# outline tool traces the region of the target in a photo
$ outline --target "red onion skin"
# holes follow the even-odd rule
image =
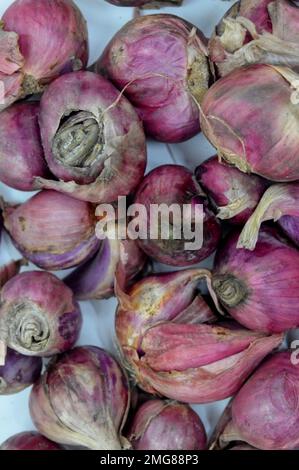
[[[88,259],[97,251],[100,243],[95,234],[95,227],[96,221],[92,205],[86,202],[76,200],[67,195],[48,190],[40,192],[24,203],[16,207],[7,207],[4,212],[5,225],[14,243],[24,257],[43,269],[52,270],[66,269],[75,266]]]
[[[34,189],[33,184],[34,177],[49,177],[49,172],[43,155],[43,151],[40,139],[40,134],[38,122],[39,104],[35,103],[18,103],[1,112],[0,117],[0,131],[1,135],[5,135],[5,139],[1,139],[0,144],[0,180],[12,188],[24,191],[31,191]]]
[[[291,355],[288,351],[275,354],[259,367],[249,380],[245,383],[232,402],[231,420],[220,439],[225,441],[230,432],[233,438],[237,436],[242,440],[259,449],[266,450],[285,450],[298,448],[299,441],[298,422],[298,399],[299,389],[298,385],[299,367],[291,363]]]
[[[292,115],[294,106],[291,102],[292,89],[287,80],[275,69],[271,66],[263,65],[255,65],[237,70],[218,81],[209,89],[203,100],[201,121],[202,129],[206,136],[228,163],[232,163],[243,172],[254,173],[274,181],[293,181],[299,179],[299,167],[297,133],[293,130],[296,125],[296,117]],[[269,119],[269,109],[276,108],[276,114]],[[294,73],[286,69],[287,73]]]
[[[209,45],[210,60],[215,63],[218,76],[223,76],[235,69],[251,64],[262,63],[277,66],[287,66],[299,70],[299,58],[296,46],[299,36],[299,8],[290,0],[240,0],[228,11],[216,29],[215,33],[210,40]]]
[[[131,426],[128,437],[133,446],[134,450],[205,450],[207,445],[207,440],[204,427],[198,415],[187,405],[170,401],[156,400],[150,400],[139,407],[136,413]]]
[[[31,357],[25,356],[13,350],[8,349],[4,366],[0,366],[0,395],[4,395],[13,394],[19,392],[33,384],[39,377],[42,369],[42,360],[38,357]]]
[[[14,74],[5,72],[8,80],[15,80],[17,87],[8,94],[8,104],[19,98],[41,90],[43,86],[62,74],[83,68],[87,65],[88,57],[88,36],[86,22],[80,11],[72,0],[15,0],[5,12],[2,18],[5,31],[18,33],[20,51],[24,60],[23,65],[19,65],[18,69]]]
[[[102,349],[90,346],[76,348],[60,356],[57,361],[51,365],[39,382],[34,385],[30,398],[30,411],[33,422],[39,431],[44,435],[62,444],[71,445],[78,445],[97,450],[120,450],[123,443],[121,432],[127,414],[129,402],[129,389],[126,377],[114,359]]]
[[[254,252],[237,248],[238,232],[231,234],[218,250],[215,260],[214,277],[212,284],[220,302],[224,305],[231,316],[241,324],[252,330],[272,333],[285,331],[291,328],[296,328],[299,324],[298,304],[299,280],[299,254],[297,249],[280,235],[275,229],[263,229],[260,233],[259,239]],[[286,270],[281,270],[284,265]]]
[[[194,136],[200,131],[198,106],[195,101],[200,102],[209,85],[209,71],[206,59],[207,52],[204,37],[199,31],[192,36],[193,26],[176,16],[158,14],[135,18],[121,29],[114,37],[108,45],[97,65],[98,72],[103,73],[121,90],[125,88],[125,94],[136,109],[144,124],[146,133],[159,141],[172,143],[184,141]],[[189,58],[196,57],[196,62]]]
[[[144,205],[147,209],[148,219],[147,229],[148,233],[147,239],[138,239],[139,246],[144,250],[147,255],[162,263],[173,266],[190,266],[203,260],[212,254],[216,248],[221,236],[221,228],[219,222],[209,208],[206,197],[199,186],[194,182],[192,172],[183,166],[175,165],[162,165],[151,171],[144,179],[137,191],[135,198],[135,203]],[[185,244],[186,240],[155,240],[150,238],[150,204],[162,204],[163,203],[169,206],[174,203],[182,205],[195,203],[203,205],[204,216],[203,235],[203,245],[200,249],[194,250],[185,250]],[[171,187],[168,186],[171,180]]]
[[[220,219],[228,219],[230,223],[238,225],[245,223],[253,212],[267,186],[267,182],[258,176],[245,174],[233,167],[219,160],[219,156],[214,156],[209,159],[197,167],[195,171],[195,176],[198,182],[210,198],[213,204],[218,209]]]
[[[148,7],[150,8],[166,6],[173,6],[171,5],[177,6],[181,5],[183,0],[157,0],[159,1],[153,0],[104,0],[107,2],[114,5],[124,7],[144,7],[144,8]]]
[[[114,295],[114,290],[115,276],[117,276],[119,282],[123,288],[127,288],[138,274],[143,270],[146,264],[147,260],[146,256],[134,240],[113,240],[105,239],[95,257],[81,265],[66,277],[63,281],[73,290],[75,297],[79,300],[84,300],[108,298]]]
[[[278,222],[279,225],[291,241],[298,247],[299,247],[299,217],[297,216],[286,216],[288,215],[281,217]]]
[[[1,338],[12,348],[22,354],[45,357],[50,356],[67,350],[73,347],[79,336],[82,323],[80,307],[74,300],[72,292],[63,282],[51,273],[40,271],[32,271],[19,274],[6,283],[1,292],[1,300],[0,323],[7,337]],[[31,331],[31,337],[27,338]]]
[[[18,261],[13,261],[7,264],[0,267],[0,289],[4,286],[6,282],[7,282],[17,274],[18,274],[20,270],[22,265],[25,263],[23,259]]]
[[[35,188],[53,189],[67,193],[78,199],[98,203],[103,202],[107,203],[115,201],[118,196],[125,196],[132,192],[143,178],[147,160],[145,139],[142,124],[133,108],[125,98],[120,96],[118,90],[104,78],[91,72],[78,72],[64,75],[51,84],[42,97],[40,112],[40,124],[42,140],[46,160],[53,174],[62,181],[54,181],[37,178]],[[53,148],[61,123],[61,119],[70,114],[70,108],[73,112],[83,112],[88,113],[89,120],[93,119],[99,126],[103,126],[103,147],[100,157],[89,166],[85,167],[78,165],[73,166],[65,161],[61,162],[55,155]]]
[[[32,431],[24,432],[12,436],[8,439],[0,446],[0,450],[8,450],[13,451],[17,450],[24,451],[49,451],[62,450],[62,448],[57,444],[49,440],[40,434],[36,432]]]
[[[203,322],[213,320],[212,312],[201,297],[196,295],[196,287],[199,281],[206,273],[202,270],[189,270],[163,275],[151,276],[135,284],[128,294],[117,291],[119,303],[116,318],[116,335],[126,363],[138,386],[149,393],[189,403],[206,403],[226,398],[235,393],[255,367],[271,350],[279,345],[283,335],[266,336],[262,334],[251,332],[233,324],[223,326],[203,324]]]

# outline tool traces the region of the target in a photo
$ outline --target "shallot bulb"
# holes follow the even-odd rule
[[[252,250],[255,248],[258,238],[259,232],[261,225],[264,221],[273,220],[279,224],[283,230],[294,243],[299,247],[299,183],[290,183],[288,184],[280,184],[272,185],[265,193],[261,199],[256,209],[249,219],[241,233],[238,243],[239,248],[243,247]]]
[[[76,348],[60,356],[48,369],[39,381],[33,387],[30,398],[30,410],[32,419],[39,432],[51,439],[62,444],[81,446],[97,450],[119,450],[123,447],[127,447],[127,441],[121,435],[124,422],[126,418],[129,404],[129,392],[127,378],[117,363],[108,353],[101,349],[93,346],[86,346]]]
[[[189,403],[206,403],[226,398],[235,393],[261,360],[281,342],[283,335],[268,335],[247,330],[233,323],[223,325],[203,324],[203,322],[214,321],[215,317],[203,299],[196,291],[199,281],[205,276],[209,281],[209,272],[197,269],[191,269],[168,274],[148,277],[134,285],[127,294],[118,289],[119,305],[116,316],[116,333],[123,356],[124,363],[138,385],[146,392]]]
[[[298,106],[299,100],[297,91],[299,75],[287,68],[264,65],[254,65],[236,70],[218,81],[209,89],[203,100],[202,106],[201,123],[202,129],[206,136],[215,147],[219,155],[242,171],[248,173],[254,173],[274,181],[285,182],[299,180],[299,127]],[[275,113],[270,113],[275,107]]]
[[[0,105],[0,110],[8,106],[18,99],[43,90],[45,85],[49,83],[59,75],[86,67],[88,59],[88,35],[86,22],[79,9],[72,0],[15,0],[5,12],[2,18],[2,27],[0,31],[0,75],[4,88],[3,98],[4,103]]]
[[[13,451],[17,450],[24,451],[45,451],[62,450],[59,445],[49,440],[40,434],[36,432],[32,431],[26,431],[12,436],[0,445],[0,450],[6,450]]]
[[[134,240],[120,240],[108,238],[104,239],[98,252],[94,257],[77,268],[63,280],[73,291],[76,299],[81,300],[99,299],[108,298],[114,295],[114,288],[115,276],[117,276],[118,280],[124,288],[131,284],[133,280],[144,268],[147,260],[147,257]]]
[[[115,201],[118,196],[125,196],[132,192],[143,178],[147,160],[145,138],[142,124],[134,109],[125,97],[121,96],[114,86],[104,78],[91,72],[78,72],[62,76],[52,83],[44,94],[41,100],[39,120],[43,145],[47,162],[51,171],[60,181],[35,178],[35,188],[54,189],[71,195],[75,198],[96,203],[102,202],[106,203]]]
[[[140,406],[135,415],[128,434],[128,438],[132,444],[135,450],[202,450],[206,449],[207,441],[205,430],[203,425],[199,417],[188,405],[172,401],[155,399],[157,400],[150,400]]]
[[[20,273],[6,283],[0,293],[0,340],[9,347],[22,354],[34,356],[50,356],[67,350],[73,347],[79,336],[82,322],[81,312],[78,304],[74,300],[72,292],[63,282],[51,273],[38,271]]]
[[[39,104],[33,102],[27,103],[18,103],[5,110],[0,113],[0,134],[6,137],[0,140],[0,180],[12,188],[24,191],[31,191],[34,189],[33,184],[34,177],[49,177],[49,171],[43,153],[38,122]]]
[[[209,159],[197,167],[195,171],[195,176],[201,187],[205,190],[217,212],[217,217],[223,220],[229,219],[229,222],[235,224],[241,224],[245,223],[253,212],[266,188],[267,184],[262,178],[254,175],[249,176],[228,165],[224,162],[220,162],[218,157],[214,156]]]
[[[13,350],[9,349],[8,348],[5,360],[5,365],[0,367],[0,395],[4,395],[13,394],[19,392],[33,384],[39,378],[42,367],[42,360],[38,357],[32,357],[23,355]]]
[[[219,300],[233,318],[246,327],[256,331],[269,332],[282,332],[299,326],[299,313],[298,309],[299,293],[299,251],[275,230],[270,228],[261,230],[255,250],[251,251],[237,248],[239,232],[231,233],[216,254],[215,264],[212,285]]]
[[[4,224],[14,243],[24,257],[43,269],[50,270],[58,270],[76,266],[92,256],[100,246],[100,240],[96,237],[95,230],[96,219],[93,206],[89,203],[77,200],[61,193],[49,190],[38,193],[21,205],[13,207],[5,206],[4,211]]]
[[[287,66],[299,70],[299,54],[297,45],[299,38],[299,9],[295,2],[287,0],[239,0],[227,13],[216,29],[209,43],[210,60],[215,63],[218,75],[223,76],[235,69],[252,64],[267,64]]]
[[[209,86],[210,74],[207,58],[206,40],[200,31],[182,19],[173,15],[159,14],[138,17],[124,26],[114,37],[108,45],[97,65],[97,70],[107,76],[119,89],[123,89],[125,94],[134,106],[144,123],[146,132],[157,140],[172,143],[183,141],[192,137],[200,131],[198,106]]]
[[[128,7],[126,6],[133,7],[154,8],[159,8],[165,6],[180,6],[183,2],[183,0],[104,0],[107,2],[117,6]]]
[[[222,431],[218,436],[219,446],[223,448],[233,441],[243,441],[254,447],[264,450],[285,450],[298,448],[299,442],[299,430],[298,426],[299,416],[298,410],[299,388],[299,366],[293,363],[290,352],[281,352],[274,355],[261,365],[244,385],[233,400],[231,405],[230,418]]]
[[[200,262],[212,254],[216,248],[221,236],[220,224],[213,213],[209,208],[207,198],[193,177],[192,172],[183,166],[175,165],[162,165],[151,171],[144,179],[139,187],[135,197],[135,203],[143,205],[146,209],[146,219],[143,223],[146,227],[146,236],[138,239],[139,246],[150,256],[159,262],[174,266],[188,266]],[[173,204],[178,205],[180,212],[176,218],[176,211],[173,212],[173,216],[169,218],[169,236],[163,238],[164,222],[168,223],[162,217],[155,220],[151,217],[153,205],[162,205],[166,205],[170,210]],[[194,237],[187,240],[184,230],[184,224],[188,222],[189,218],[189,228],[194,231],[187,236]],[[203,239],[196,247],[196,234],[201,227],[203,231]],[[184,205],[188,205],[191,210],[189,214],[184,212]],[[157,237],[151,235],[155,224]],[[190,240],[194,245],[187,248],[187,244],[191,245]],[[196,222],[196,212],[198,216],[198,222]],[[203,213],[198,213],[202,209]]]

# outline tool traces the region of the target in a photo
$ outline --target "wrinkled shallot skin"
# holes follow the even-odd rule
[[[70,195],[74,198],[95,203],[107,203],[115,201],[118,196],[125,196],[132,192],[142,179],[147,162],[145,137],[142,124],[134,109],[125,97],[121,96],[116,88],[104,78],[91,72],[78,72],[62,76],[52,83],[42,97],[39,118],[43,146],[46,160],[53,174],[57,177],[59,181],[35,178],[36,188],[53,189]]]
[[[291,86],[292,80],[297,80],[298,76],[288,69],[276,68],[266,65],[253,65],[248,67],[236,70],[218,81],[210,88],[203,99],[201,120],[202,130],[206,136],[215,147],[219,155],[242,171],[248,173],[254,173],[274,181],[288,182],[299,179],[299,137],[299,110],[297,100],[297,93]],[[275,113],[270,112],[275,108]]]
[[[202,450],[206,449],[207,443],[206,433],[203,425],[199,417],[188,405],[168,400],[162,400],[154,399],[146,402],[139,407],[134,417],[128,434],[128,438],[133,446],[134,450]]]
[[[88,61],[88,35],[86,22],[80,10],[72,0],[15,0],[5,12],[2,18],[3,24],[0,34],[0,77],[4,84],[4,101],[0,109],[4,109],[18,99],[34,93],[42,92],[45,85],[62,74],[85,68]]]
[[[234,224],[244,224],[253,212],[267,186],[266,181],[255,175],[248,175],[241,172],[237,169],[219,160],[219,156],[214,156],[207,160],[196,168],[195,173],[196,180],[205,191],[211,200],[212,204],[217,212],[218,218],[229,221]]]
[[[0,446],[0,450],[8,450],[13,451],[17,450],[24,451],[43,451],[62,450],[62,448],[57,444],[49,440],[45,437],[38,433],[33,431],[26,431],[28,432],[23,432],[10,437]]]
[[[232,317],[241,324],[252,330],[272,333],[285,331],[299,326],[299,314],[298,310],[299,292],[299,253],[296,247],[287,240],[274,228],[263,228],[260,232],[257,244],[254,251],[237,248],[239,232],[235,232],[229,235],[219,248],[216,254],[212,285],[217,295],[219,300]]]
[[[283,335],[267,335],[247,330],[231,322],[226,324],[207,324],[215,321],[215,317],[203,298],[197,292],[197,285],[204,276],[209,280],[209,274],[206,270],[190,269],[169,274],[150,276],[137,283],[126,293],[118,288],[117,293],[119,304],[116,315],[116,334],[123,356],[124,363],[138,386],[149,393],[188,403],[207,403],[229,397],[237,391],[248,376],[268,353],[279,345]]]
[[[6,137],[0,140],[0,180],[7,185],[15,189],[25,191],[32,191],[34,188],[33,183],[34,177],[49,177],[49,171],[45,160],[41,143],[40,133],[38,121],[39,107],[38,103],[25,102],[15,104],[0,113],[0,134]]]
[[[173,143],[186,140],[194,136],[200,131],[198,106],[209,86],[210,74],[207,59],[206,39],[193,25],[174,15],[158,14],[138,17],[125,25],[111,40],[98,62],[97,67],[98,72],[103,73],[124,93],[135,107],[144,124],[146,133],[159,141]]]
[[[254,447],[264,450],[289,450],[298,448],[299,442],[299,417],[298,408],[299,386],[299,365],[292,360],[292,354],[286,351],[277,353],[264,362],[243,386],[232,401],[230,415],[230,419],[218,437],[221,448],[233,441],[243,441]]]
[[[218,76],[223,76],[236,69],[251,64],[268,64],[289,67],[299,71],[299,54],[297,46],[299,35],[299,12],[298,3],[287,0],[239,0],[226,14],[217,27],[209,43],[210,60],[214,62]]]

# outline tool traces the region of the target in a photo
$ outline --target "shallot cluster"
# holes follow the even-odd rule
[[[231,450],[227,458],[233,459],[245,450],[299,450],[299,367],[298,363],[299,291],[299,2],[288,0],[239,0],[223,15],[227,3],[219,1],[209,30],[208,2],[193,0],[12,0],[0,23],[0,423],[14,410],[9,427],[2,426],[0,450],[37,451],[79,449],[115,452],[129,450],[134,459],[134,451],[184,451],[197,458],[197,452]],[[16,415],[25,396],[32,423],[27,426]],[[92,25],[86,22],[92,2],[97,8]],[[97,33],[91,42],[93,63],[89,58],[89,26]],[[118,30],[113,27],[127,15],[129,21]],[[103,29],[103,11],[110,14]],[[203,144],[205,137],[215,150]]]

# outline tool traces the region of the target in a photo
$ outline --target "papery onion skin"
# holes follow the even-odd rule
[[[296,328],[299,324],[298,302],[299,298],[299,251],[273,228],[261,229],[255,250],[238,249],[237,244],[239,232],[231,233],[219,248],[216,254],[212,285],[217,295],[219,300],[233,318],[246,327],[253,330],[272,333],[285,331],[291,328]]]
[[[221,229],[220,224],[210,209],[208,205],[207,197],[196,183],[193,178],[192,172],[183,166],[177,165],[162,165],[151,171],[144,179],[137,191],[135,198],[135,203],[144,205],[147,211],[147,221],[145,221],[147,229],[147,239],[139,238],[137,242],[147,255],[162,263],[174,266],[190,266],[203,260],[212,254],[216,248],[221,236]],[[203,222],[203,242],[200,248],[186,250],[185,244],[194,240],[185,240],[182,232],[182,239],[169,239],[163,240],[161,237],[157,239],[152,238],[150,232],[155,222],[150,216],[151,204],[165,204],[169,207],[173,204],[179,204],[182,212],[183,204],[193,205],[196,211],[196,205],[203,208],[204,217]],[[180,218],[179,223],[183,224],[183,218]],[[170,227],[175,227],[174,222]],[[159,228],[161,228],[161,222],[159,222]],[[199,230],[199,226],[193,230]],[[171,180],[171,186],[168,185]]]
[[[121,434],[123,425],[126,418],[129,404],[129,391],[127,379],[117,362],[105,350],[92,346],[85,346],[76,348],[62,355],[50,367],[42,377],[40,381],[34,385],[30,398],[30,411],[32,419],[39,432],[49,438],[66,445],[78,445],[97,450],[120,450],[125,444]]]
[[[289,238],[298,246],[299,244],[299,211],[298,207],[299,197],[299,184],[295,182],[294,183],[273,185],[269,187],[260,200],[255,210],[247,222],[240,235],[237,246],[241,248],[243,247],[252,250],[255,248],[258,238],[259,232],[261,225],[264,221],[273,220],[278,223]]]
[[[298,385],[299,367],[293,363],[290,352],[281,352],[275,354],[260,366],[257,370],[238,392],[232,403],[231,414],[231,420],[219,437],[220,445],[225,446],[231,441],[241,440],[259,449],[266,450],[286,450],[298,448],[299,441],[298,422],[298,399],[299,389]]]
[[[71,198],[72,197],[51,190],[40,192],[24,203],[15,207],[6,207],[4,211],[4,224],[14,243],[24,257],[43,269],[52,270],[66,269],[75,266],[88,259],[97,251],[100,243],[95,234],[95,227],[96,221],[93,208],[91,204]]]
[[[0,328],[1,338],[8,346],[22,354],[36,356],[47,357],[67,350],[73,347],[78,339],[80,333],[82,322],[80,307],[74,299],[72,291],[59,279],[51,273],[40,271],[33,271],[19,274],[6,283],[1,292]]]
[[[23,451],[49,451],[62,450],[62,448],[57,444],[49,440],[40,434],[36,432],[32,431],[26,431],[28,432],[23,432],[10,437],[0,446],[0,450],[5,450],[14,451],[18,450]]]
[[[9,349],[8,348],[4,366],[0,366],[0,395],[7,395],[17,393],[32,385],[39,377],[42,369],[42,358],[25,356],[13,350]]]
[[[287,79],[281,75],[291,76],[294,81],[297,76],[291,70],[282,68],[279,70],[267,65],[254,65],[237,70],[217,81],[208,91],[203,98],[201,121],[202,129],[205,135],[216,148],[219,155],[242,171],[248,173],[254,173],[274,181],[288,182],[299,179],[298,137],[299,125],[299,119],[297,113],[297,104],[293,104],[294,90]],[[276,110],[275,115],[269,113],[273,106]]]
[[[183,0],[105,0],[105,1],[114,5],[118,6],[127,7],[125,6],[133,7],[154,8],[159,8],[165,6],[179,6],[182,4]]]
[[[52,83],[42,97],[40,111],[40,124],[42,140],[46,160],[53,174],[62,181],[58,181],[36,178],[35,188],[54,189],[71,195],[75,198],[96,203],[102,202],[106,203],[115,201],[118,196],[125,196],[132,192],[142,179],[144,174],[147,158],[145,137],[142,124],[134,109],[125,97],[121,96],[116,88],[104,78],[92,72],[78,72],[65,75]]]
[[[212,205],[216,208],[217,215],[220,219],[227,220],[233,224],[244,224],[253,212],[267,186],[266,181],[259,177],[254,175],[246,175],[235,168],[219,160],[219,156],[214,156],[207,160],[196,168],[195,172],[195,176],[198,182],[212,201]]]
[[[0,134],[6,137],[0,140],[0,180],[12,188],[24,191],[31,191],[34,189],[33,184],[34,177],[49,177],[49,171],[43,153],[38,122],[39,104],[33,102],[15,104],[0,113]]]
[[[299,35],[299,8],[292,1],[284,0],[240,0],[228,11],[217,27],[209,43],[209,52],[211,61],[215,64],[218,76],[223,76],[235,69],[248,65],[261,63],[282,66],[286,66],[299,70],[299,56],[297,46]]]
[[[117,293],[119,304],[116,316],[116,334],[124,359],[124,363],[135,381],[146,392],[189,403],[206,403],[226,398],[234,394],[262,359],[282,341],[282,335],[267,336],[259,333],[252,332],[232,323],[228,325],[210,325],[201,323],[216,320],[211,311],[203,299],[196,294],[196,287],[201,277],[210,275],[203,270],[190,269],[169,274],[152,276],[136,283],[127,295],[119,289]]]
[[[205,450],[207,445],[206,433],[203,425],[199,417],[188,405],[170,401],[157,400],[155,399],[146,402],[139,407],[134,417],[128,434],[128,438],[133,446],[134,450]]]
[[[10,53],[13,58],[19,53],[21,57],[14,68],[9,70],[0,68],[4,78],[6,99],[2,109],[17,99],[26,95],[42,91],[43,87],[57,77],[62,74],[86,67],[88,59],[88,35],[86,22],[81,12],[72,0],[15,0],[5,12],[2,19],[7,34],[16,33],[18,37],[18,42]],[[9,81],[14,84],[8,87]]]
[[[116,275],[124,288],[131,284],[133,280],[143,269],[147,261],[147,257],[134,240],[115,240],[106,238],[102,242],[101,246],[95,257],[77,268],[64,279],[64,282],[73,290],[75,297],[79,300],[102,299],[106,299],[114,295],[114,284]]]
[[[106,48],[97,65],[97,71],[107,76],[120,90],[124,89],[124,93],[135,107],[145,126],[146,133],[159,141],[171,143],[184,141],[196,135],[200,130],[198,105],[209,86],[210,74],[207,58],[206,40],[200,31],[182,19],[173,15],[158,14],[139,17],[128,23],[116,34]]]

